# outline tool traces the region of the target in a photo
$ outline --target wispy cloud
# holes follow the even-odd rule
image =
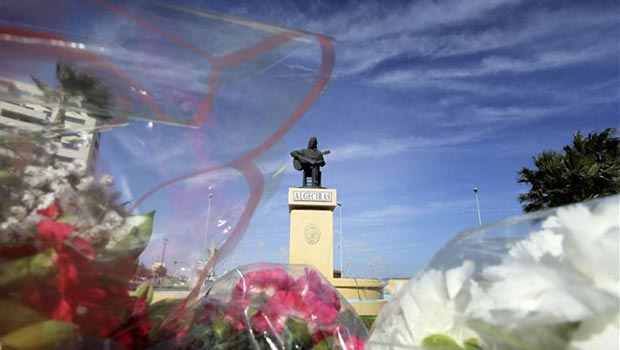
[[[290,13],[284,22],[291,25],[302,25],[305,29],[331,35],[335,38],[338,55],[336,74],[342,76],[355,75],[376,69],[389,71],[392,62],[406,62],[415,63],[419,60],[452,57],[463,57],[483,53],[477,60],[484,61],[487,53],[493,54],[499,50],[511,51],[509,58],[516,59],[524,55],[534,55],[540,58],[538,68],[572,64],[591,57],[579,53],[579,49],[601,43],[613,46],[612,40],[601,36],[599,32],[612,29],[619,24],[616,14],[604,9],[574,7],[553,9],[537,7],[520,11],[517,22],[493,23],[494,13],[501,10],[505,14],[527,1],[505,0],[483,0],[479,1],[414,1],[386,7],[376,2],[354,3],[318,18],[305,18],[303,14]],[[482,65],[481,71],[497,69],[515,69],[520,72],[530,69],[520,63],[495,62],[491,60]],[[554,56],[545,52],[556,52],[558,57]],[[526,60],[522,64],[532,63]]]
[[[376,210],[370,210],[361,212],[352,216],[347,217],[346,221],[347,225],[384,225],[387,223],[402,223],[406,221],[411,221],[422,216],[426,216],[437,213],[464,213],[471,210],[472,204],[472,200],[463,200],[459,201],[440,201],[432,202],[428,204],[420,206],[414,206],[392,205]]]
[[[564,50],[541,52],[530,57],[490,56],[484,58],[480,61],[472,64],[462,64],[456,67],[448,67],[433,69],[418,68],[410,69],[397,69],[382,73],[371,80],[378,84],[397,84],[401,86],[420,86],[427,82],[445,79],[456,79],[487,76],[508,73],[523,73],[562,68],[570,65],[593,61],[599,58],[606,57],[618,52],[618,48],[602,43],[592,46],[571,50]]]
[[[352,143],[337,147],[332,150],[333,154],[330,157],[330,161],[341,161],[354,159],[358,159],[360,154],[364,154],[368,158],[381,158],[396,155],[405,152],[415,150],[431,150],[438,151],[444,148],[455,146],[467,143],[474,143],[488,138],[495,137],[489,128],[470,131],[461,131],[457,133],[442,135],[436,135],[435,137],[419,136],[413,136],[397,138],[389,137],[374,138],[369,141]],[[372,148],[372,153],[367,151]]]

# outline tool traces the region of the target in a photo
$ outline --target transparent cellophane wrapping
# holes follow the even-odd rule
[[[290,161],[283,136],[305,115],[327,86],[334,64],[334,52],[330,40],[322,36],[215,13],[198,8],[177,6],[161,2],[134,2],[112,1],[68,2],[52,7],[49,2],[35,0],[3,2],[0,18],[0,264],[0,344],[3,349],[100,348],[141,349],[156,346],[154,339],[171,340],[163,335],[180,332],[175,326],[203,304],[208,279],[234,269],[233,253],[245,234],[259,230],[270,209],[269,201]],[[153,287],[182,289],[185,294],[174,303],[156,303]],[[363,335],[355,324],[339,321],[338,336]],[[320,319],[313,319],[312,336]]]
[[[365,349],[482,349],[486,350],[563,349],[617,349],[619,338],[620,281],[619,276],[620,195],[516,217],[461,233],[438,252],[427,267],[413,279],[382,311],[374,324]]]
[[[153,349],[167,349],[171,348],[192,349],[343,349],[351,350],[362,349],[366,335],[366,328],[351,306],[324,277],[310,266],[299,265],[263,264],[238,267],[206,285],[207,294],[191,307],[184,309],[161,327],[159,333],[151,340],[156,344]]]

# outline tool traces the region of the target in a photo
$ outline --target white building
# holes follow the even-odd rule
[[[0,129],[4,129],[43,130],[48,126],[52,124],[54,111],[50,108],[33,102],[21,103],[15,103],[3,100],[1,96],[15,95],[20,97],[20,101],[39,101],[43,100],[43,94],[36,85],[0,78]],[[86,136],[77,134],[61,137],[61,147],[55,156],[59,161],[70,162],[77,159],[82,161],[86,164],[88,169],[93,169],[99,149],[100,135],[97,131],[90,133],[85,133]],[[69,130],[92,130],[97,124],[97,120],[85,113],[68,108],[65,113],[64,120],[65,127]]]

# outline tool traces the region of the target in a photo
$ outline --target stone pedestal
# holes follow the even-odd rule
[[[376,316],[384,304],[388,303],[383,298],[383,283],[377,280],[350,278],[334,278],[333,263],[333,212],[337,204],[337,191],[333,189],[311,188],[289,188],[288,201],[290,216],[290,232],[289,263],[312,265],[334,285],[343,297],[347,299],[359,315],[365,315]]]
[[[333,276],[333,211],[337,204],[337,191],[333,189],[313,188],[289,188],[288,200],[290,216],[290,231],[289,264],[306,264],[315,266],[318,271],[331,280]]]

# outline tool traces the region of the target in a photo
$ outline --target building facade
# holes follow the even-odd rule
[[[0,122],[0,129],[16,129],[36,131],[42,131],[54,124],[57,110],[34,102],[21,102],[25,101],[42,101],[43,93],[36,85],[0,78]],[[60,137],[60,147],[55,156],[58,161],[65,162],[82,161],[92,171],[97,158],[100,142],[100,132],[89,132],[81,133],[77,132]],[[69,107],[65,111],[63,119],[65,128],[69,130],[94,130],[97,125],[97,120],[85,113],[77,110],[73,110]],[[19,96],[20,103],[15,103],[1,98],[3,96]]]

